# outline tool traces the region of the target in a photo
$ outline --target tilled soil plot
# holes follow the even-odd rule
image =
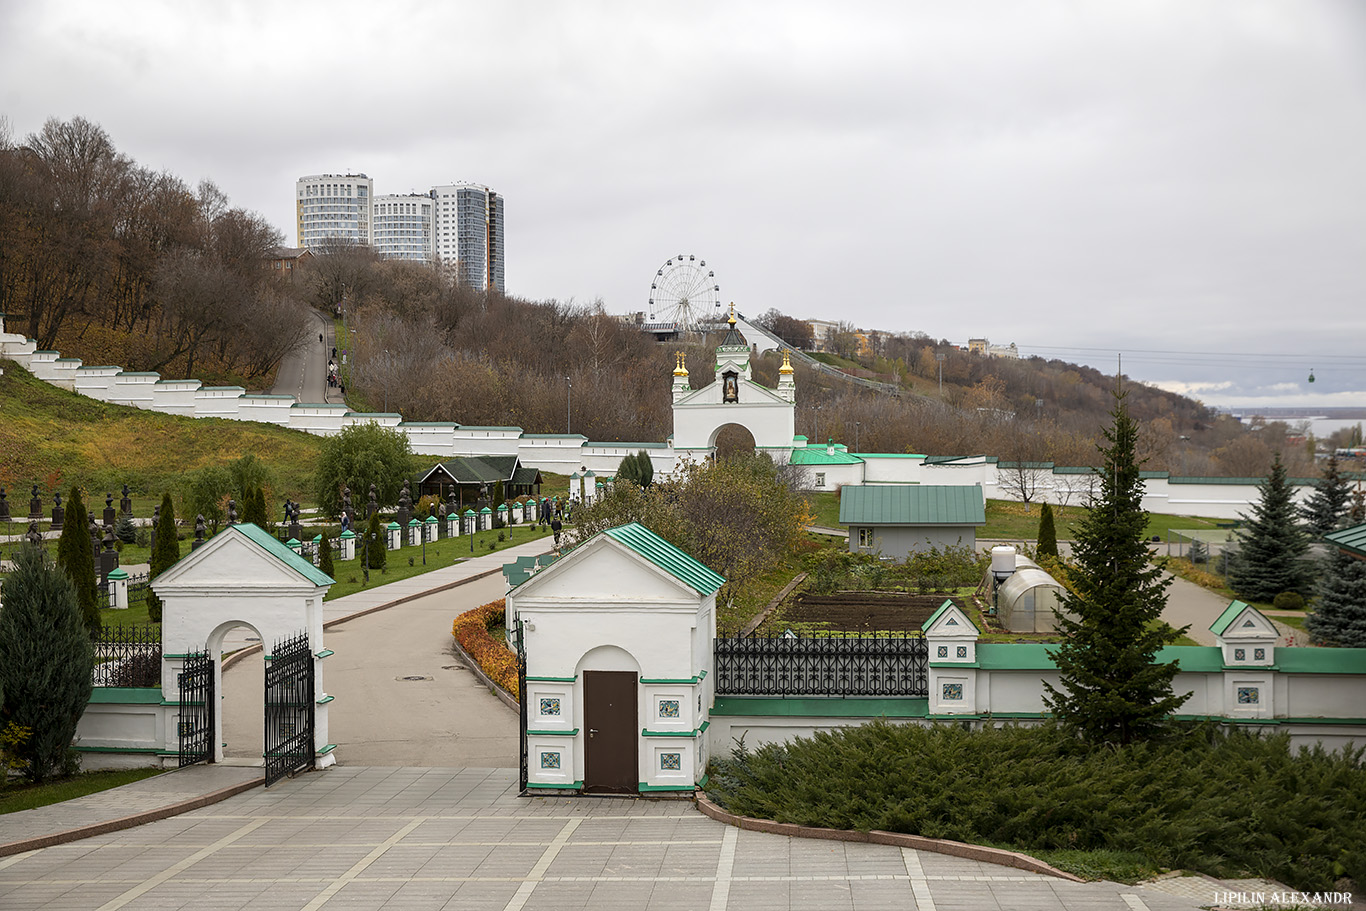
[[[829,595],[801,594],[781,610],[782,620],[809,623],[820,623],[833,630],[918,630],[949,596],[944,594],[930,595],[916,595],[901,593],[851,592]],[[956,604],[963,607],[959,599],[954,599]]]

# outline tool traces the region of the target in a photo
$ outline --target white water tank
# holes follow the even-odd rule
[[[990,568],[994,578],[999,581],[1014,573],[1016,569],[1016,550],[1014,546],[1006,545],[997,545],[992,548]]]

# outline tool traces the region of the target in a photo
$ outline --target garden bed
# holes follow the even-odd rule
[[[896,592],[859,591],[819,595],[802,592],[781,608],[781,621],[808,624],[828,630],[873,631],[919,631],[926,620],[949,598],[965,610],[968,606],[962,598],[946,593],[924,595]]]

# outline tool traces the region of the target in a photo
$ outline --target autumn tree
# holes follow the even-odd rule
[[[1160,621],[1170,580],[1152,562],[1144,536],[1148,515],[1142,507],[1143,486],[1136,450],[1139,429],[1127,412],[1125,394],[1116,394],[1111,426],[1104,431],[1099,495],[1073,533],[1072,558],[1068,573],[1071,587],[1062,594],[1065,613],[1059,612],[1056,623],[1065,641],[1050,654],[1060,673],[1060,688],[1045,683],[1047,706],[1065,726],[1090,742],[1128,743],[1153,736],[1189,695],[1176,696],[1171,689],[1179,664],[1156,662],[1157,650],[1174,642],[1180,632]]]

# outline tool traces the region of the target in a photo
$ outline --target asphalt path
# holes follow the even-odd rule
[[[324,688],[336,698],[329,706],[329,736],[341,765],[437,768],[441,767],[508,768],[518,765],[518,716],[489,692],[453,653],[451,627],[456,615],[505,595],[504,577],[497,574],[330,626],[325,635],[326,647],[335,653],[324,660]],[[230,667],[223,673],[224,756],[260,759],[263,751],[263,661],[259,652]]]
[[[309,316],[310,326],[299,346],[281,360],[277,373],[277,380],[271,391],[275,395],[292,395],[301,403],[308,404],[342,402],[340,391],[331,389],[326,382],[328,365],[331,351],[335,344],[332,321],[317,311],[310,309]]]

